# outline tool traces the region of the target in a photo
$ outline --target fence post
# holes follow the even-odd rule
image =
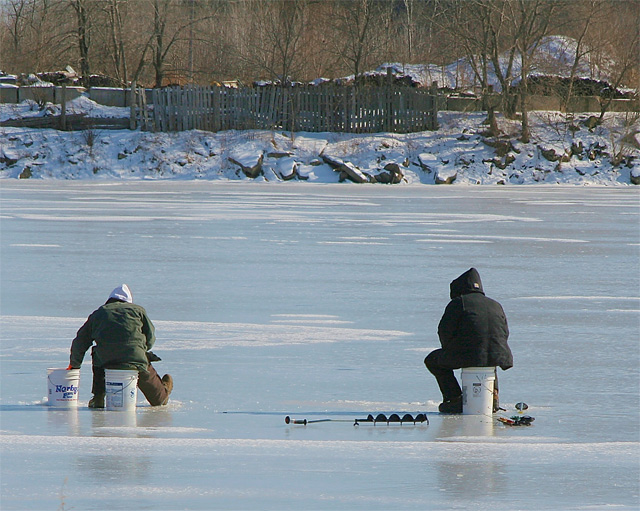
[[[153,111],[153,125],[152,132],[162,131],[159,128],[159,121],[160,117],[159,112],[159,96],[157,93],[157,89],[153,88],[151,93],[152,95],[152,102],[154,106]]]
[[[60,121],[60,129],[62,130],[66,130],[66,84],[63,83],[62,86],[61,110]]]
[[[438,110],[438,87],[437,81],[433,81],[431,87],[431,98],[432,102],[431,107],[431,114],[430,129],[435,130],[439,129],[438,128],[437,116]]]
[[[136,89],[136,81],[132,81],[130,85],[129,95],[130,111],[130,127],[129,125],[130,130],[136,130],[136,103],[135,99]]]

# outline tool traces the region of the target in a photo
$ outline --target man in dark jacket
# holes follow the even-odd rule
[[[131,293],[127,285],[123,284],[112,291],[107,302],[92,313],[78,332],[71,346],[69,369],[80,368],[87,350],[92,346],[93,385],[92,390],[93,396],[88,405],[92,408],[105,408],[105,369],[138,370],[138,386],[152,406],[165,405],[173,388],[173,378],[167,373],[161,379],[149,360],[160,360],[149,351],[155,342],[155,329],[144,308],[133,303]]]
[[[436,378],[444,400],[438,410],[443,413],[462,413],[462,391],[452,370],[467,367],[492,367],[499,366],[504,370],[513,367],[513,357],[507,342],[509,334],[507,320],[502,307],[498,302],[485,296],[479,274],[475,268],[471,268],[449,284],[451,300],[447,306],[438,326],[438,334],[442,348],[434,350],[424,360],[426,367]],[[496,378],[494,396],[494,412],[498,409],[497,394],[497,378]]]

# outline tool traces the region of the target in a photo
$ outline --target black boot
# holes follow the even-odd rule
[[[463,410],[462,399],[461,395],[457,397],[450,400],[443,401],[439,406],[439,412],[447,414],[461,414]]]
[[[90,408],[104,408],[105,406],[105,394],[101,393],[96,393],[90,400],[88,404],[89,409]]]

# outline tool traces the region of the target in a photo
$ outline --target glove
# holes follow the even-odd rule
[[[150,351],[147,351],[146,354],[148,362],[160,361],[163,360],[154,353]]]

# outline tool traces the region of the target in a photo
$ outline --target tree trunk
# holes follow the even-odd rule
[[[73,7],[76,13],[77,25],[77,36],[81,79],[84,86],[88,86],[89,82],[90,74],[89,47],[90,47],[89,26],[89,18],[85,2],[84,0],[73,0]]]
[[[161,14],[160,9],[159,0],[154,0],[154,31],[155,45],[153,57],[153,63],[155,74],[155,87],[160,88],[164,79],[164,34],[166,23],[166,19]]]

